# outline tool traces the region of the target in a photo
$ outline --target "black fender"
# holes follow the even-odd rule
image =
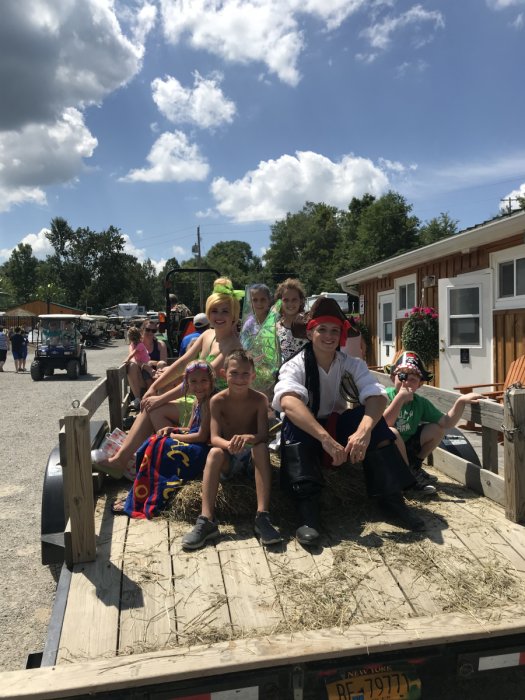
[[[64,532],[66,524],[65,520],[64,499],[63,471],[60,461],[60,450],[58,444],[50,453],[45,471],[42,495],[41,514],[41,563],[46,565],[57,564],[62,564],[64,560]],[[100,445],[109,428],[106,420],[90,421],[90,441],[92,450]]]
[[[482,466],[478,456],[472,445],[462,431],[456,428],[452,428],[447,430],[439,446],[449,452],[480,467]]]

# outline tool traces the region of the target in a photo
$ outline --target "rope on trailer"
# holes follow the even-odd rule
[[[509,386],[505,391],[504,396],[504,400],[508,408],[513,425],[516,424],[511,402],[509,396],[511,389],[525,389],[524,385],[520,382],[516,382]],[[517,426],[513,428],[508,428],[502,424],[501,429],[504,434],[505,438],[512,442],[514,439],[515,434],[521,432],[521,427]]]

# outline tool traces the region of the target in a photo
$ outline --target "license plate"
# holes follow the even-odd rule
[[[418,700],[421,696],[421,681],[417,678],[409,677],[405,672],[390,671],[388,672],[370,673],[346,678],[327,684],[328,700]]]

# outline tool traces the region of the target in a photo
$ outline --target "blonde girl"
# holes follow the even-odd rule
[[[199,336],[183,355],[171,365],[166,368],[147,390],[141,402],[140,411],[121,449],[107,461],[106,465],[123,473],[128,462],[135,451],[150,434],[168,426],[179,425],[181,421],[181,404],[176,401],[184,396],[184,388],[180,378],[188,362],[195,359],[200,359],[210,363],[217,377],[225,356],[235,349],[241,347],[236,328],[240,312],[239,293],[234,290],[232,283],[228,278],[220,278],[215,281],[212,294],[207,298],[205,311],[211,327]],[[221,389],[221,382],[217,382],[217,386]]]

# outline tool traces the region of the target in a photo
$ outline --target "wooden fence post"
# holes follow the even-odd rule
[[[504,397],[504,466],[506,497],[505,502],[505,514],[508,519],[516,523],[525,521],[525,389],[512,389]]]
[[[113,367],[107,369],[106,373],[107,383],[107,390],[109,409],[110,427],[111,431],[117,428],[123,429],[122,398],[122,390],[121,385],[120,372],[118,368]]]
[[[69,516],[69,531],[65,532],[67,558],[72,561],[65,561],[68,565],[96,560],[96,545],[94,511],[94,502],[90,448],[90,434],[89,413],[87,409],[80,407],[71,409],[64,419],[65,432],[66,465],[64,473],[64,496],[66,511]]]

